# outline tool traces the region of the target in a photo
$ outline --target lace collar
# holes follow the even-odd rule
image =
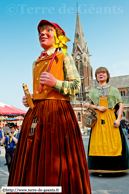
[[[97,88],[99,91],[99,96],[103,96],[101,97],[107,96],[109,91],[110,85],[105,85],[107,86],[97,87]]]

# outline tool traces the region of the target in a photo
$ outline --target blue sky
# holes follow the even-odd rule
[[[32,64],[34,60],[36,60],[42,50],[39,44],[38,40],[37,25],[41,19],[46,19],[52,22],[58,23],[65,31],[67,36],[72,42],[68,42],[68,52],[71,53],[74,40],[77,10],[76,0],[37,0],[8,0],[0,2],[0,51],[1,55],[0,74],[0,102],[5,103],[24,110],[28,110],[22,105],[22,98],[23,94],[22,83],[27,83],[30,93],[32,93]],[[94,74],[96,68],[100,66],[104,66],[108,68],[112,76],[129,75],[129,21],[129,0],[78,0],[78,6],[79,14],[85,39],[88,45],[89,51],[91,55],[90,59]]]

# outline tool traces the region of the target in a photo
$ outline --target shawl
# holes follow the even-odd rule
[[[119,102],[123,102],[118,89],[113,87],[110,87],[110,89],[107,97],[108,103],[108,107],[109,109],[113,109],[117,103],[118,104]],[[99,103],[99,89],[94,89],[90,91],[88,95],[89,97],[97,108],[98,105]]]

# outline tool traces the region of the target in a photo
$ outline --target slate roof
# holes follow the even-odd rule
[[[111,77],[109,82],[109,86],[110,85],[114,87],[121,88],[125,87],[123,88],[128,87],[129,87],[129,75],[125,75],[123,76]]]
[[[108,84],[113,87],[120,88],[124,88],[129,87],[129,75],[123,75],[125,76],[121,76],[111,77]],[[97,87],[99,85],[97,81],[95,80],[91,80],[90,83],[90,87],[89,85],[86,89],[86,93],[88,90],[88,92],[92,89]]]

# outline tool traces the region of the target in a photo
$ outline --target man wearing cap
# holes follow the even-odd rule
[[[65,42],[69,40],[65,35],[65,32],[58,24],[50,22],[46,20],[41,20],[38,26],[39,40],[41,46],[44,50],[33,64],[33,95],[34,109],[30,108],[27,113],[23,122],[18,143],[14,157],[13,163],[16,169],[11,168],[8,184],[10,186],[62,186],[62,194],[91,194],[91,192],[89,176],[84,147],[80,130],[78,123],[70,102],[70,97],[73,97],[80,92],[80,78],[72,57],[71,55],[65,52],[67,47]],[[26,97],[23,97],[23,103],[27,108],[29,105]],[[59,52],[61,48],[63,52]]]
[[[9,136],[5,136],[3,132],[3,137],[1,143],[5,145],[6,145],[6,154],[5,156],[8,168],[8,171],[10,171],[11,164],[13,159],[14,154],[17,142],[18,142],[19,133],[15,130],[15,124],[13,123],[9,123],[9,125],[10,131]]]

